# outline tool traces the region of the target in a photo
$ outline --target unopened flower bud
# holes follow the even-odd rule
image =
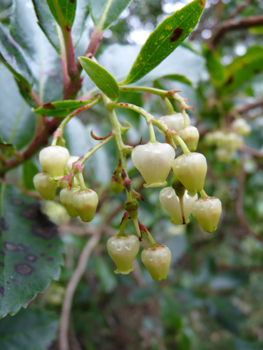
[[[36,189],[44,199],[49,200],[55,199],[54,198],[56,193],[57,187],[57,182],[51,179],[49,174],[45,172],[41,172],[37,174],[36,174],[33,179],[34,185]]]
[[[180,135],[180,136],[186,144],[189,150],[192,152],[196,150],[199,139],[199,133],[197,128],[193,126],[186,126],[181,129],[179,133]]]
[[[63,147],[59,146],[50,146],[41,150],[40,154],[39,155],[39,160],[44,172],[48,173],[50,177],[57,179],[63,176],[66,165],[69,158],[69,153],[67,149]]]
[[[89,222],[93,220],[98,204],[98,196],[96,192],[92,190],[88,189],[90,190],[82,190],[74,193],[72,199],[73,206],[75,210],[76,210],[82,221],[87,222]]]

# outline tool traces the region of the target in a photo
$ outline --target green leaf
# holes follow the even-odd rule
[[[214,86],[217,87],[221,86],[226,80],[226,74],[224,66],[221,63],[219,59],[218,54],[214,51],[207,49],[204,54],[205,54],[206,60],[206,66],[210,75],[211,81]]]
[[[61,44],[59,36],[61,34],[59,33],[60,29],[55,20],[46,2],[47,1],[39,0],[32,0],[34,5],[35,12],[38,20],[38,24],[50,42],[59,54],[61,54]]]
[[[14,315],[22,307],[26,308],[31,300],[35,298],[37,293],[45,291],[53,279],[58,280],[60,273],[60,266],[63,262],[61,254],[65,250],[62,242],[58,236],[56,225],[49,221],[46,215],[42,214],[40,208],[40,204],[31,198],[21,194],[19,190],[9,185],[6,186],[1,184],[1,196],[0,211],[1,215],[0,224],[0,292],[1,296],[0,303],[0,318],[4,317],[8,314]]]
[[[113,101],[117,100],[119,95],[119,89],[118,85],[116,81],[113,77],[107,70],[97,63],[90,59],[86,57],[79,57],[79,59],[80,63],[90,78],[99,89],[109,98]]]
[[[37,167],[33,161],[31,160],[29,160],[23,164],[23,181],[25,188],[30,189],[28,190],[33,190],[35,189],[33,181],[33,178],[39,171]]]
[[[11,143],[19,150],[29,143],[33,137],[35,129],[36,118],[31,117],[34,115],[29,107],[21,96],[11,73],[4,65],[0,64],[0,82],[1,80],[0,89],[0,135],[5,142]]]
[[[56,117],[64,117],[68,115],[78,108],[82,107],[90,102],[90,100],[85,101],[71,100],[68,100],[64,101],[58,101],[50,103],[45,104],[37,109],[33,110],[33,112],[39,115],[44,115]]]
[[[34,349],[42,350],[46,350],[54,339],[59,325],[59,320],[57,315],[39,308],[32,307],[26,310],[22,310],[16,315],[12,317],[8,316],[0,322],[0,348],[3,350],[36,350]]]
[[[30,66],[35,83],[34,88],[43,103],[62,99],[63,94],[62,90],[63,84],[62,72],[60,59],[56,51],[48,40],[46,36],[38,25],[36,19],[36,15],[33,6],[28,8],[28,3],[23,0],[17,0],[11,18],[10,31],[18,44],[23,48],[23,53]]]
[[[190,3],[164,20],[151,34],[143,46],[132,67],[128,75],[122,84],[130,84],[138,80],[148,73],[158,65],[182,43],[196,26],[203,11],[206,0],[195,0]]]
[[[248,49],[245,55],[237,58],[229,65],[225,67],[226,71],[226,82],[223,87],[222,92],[224,94],[232,92],[239,88],[242,85],[250,80],[258,74],[263,71],[263,67],[262,63],[263,59],[263,48],[259,46],[253,46]]]
[[[167,75],[162,77],[163,79],[167,79],[180,82],[190,86],[193,86],[192,82],[186,77],[184,75],[174,74],[169,74],[171,75]]]
[[[125,8],[129,6],[132,1],[132,0],[96,0],[89,0],[89,5],[92,18],[95,25],[100,31],[104,31],[107,28],[117,19],[124,10]]]
[[[20,48],[10,35],[0,23],[0,60],[11,72],[18,81],[26,87],[29,91],[31,90],[32,76],[31,72],[23,54]]]
[[[63,30],[67,30],[71,29],[72,26],[74,21],[75,16],[76,6],[77,0],[46,0],[51,12],[59,25],[62,29]]]
[[[76,9],[75,18],[73,25],[71,35],[72,33],[72,39],[75,47],[76,47],[83,33],[86,28],[85,24],[88,16],[89,14],[89,8],[87,0],[77,0],[77,5]]]

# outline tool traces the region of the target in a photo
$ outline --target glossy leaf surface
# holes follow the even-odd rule
[[[130,84],[137,81],[157,66],[185,40],[197,24],[205,6],[205,1],[201,0],[195,0],[190,3],[167,18],[153,31],[143,46],[132,67],[128,75],[122,84]]]
[[[92,18],[95,25],[98,28],[102,31],[109,27],[119,16],[123,11],[126,7],[128,7],[132,0],[96,0],[89,0],[89,5],[91,13]]]
[[[107,70],[97,63],[88,58],[84,57],[79,57],[80,64],[81,64],[83,68],[90,78],[99,89],[109,98],[113,101],[117,100],[117,99],[119,95],[119,89],[118,85],[116,81],[113,77]]]
[[[47,0],[47,2],[51,12],[59,25],[62,27],[62,30],[69,30],[72,26],[74,21],[77,1],[75,0]]]
[[[59,54],[61,54],[61,44],[59,36],[59,32],[60,30],[46,2],[47,1],[39,0],[32,0],[34,5],[34,7],[38,22],[38,24],[50,42]]]
[[[4,350],[43,350],[47,349],[52,341],[55,337],[59,322],[58,317],[54,313],[48,312],[38,308],[30,308],[26,310],[22,310],[16,316],[9,316],[2,320],[0,324],[0,348]]]
[[[40,210],[40,204],[34,200],[22,194],[15,188],[10,185],[1,185],[1,204],[0,208],[1,212],[0,227],[1,236],[0,241],[0,314],[1,318],[9,314],[14,315],[22,307],[26,308],[32,299],[34,299],[37,293],[44,292],[53,279],[58,279],[60,272],[60,267],[63,262],[61,254],[64,250],[63,245],[58,235],[56,225],[51,222]]]

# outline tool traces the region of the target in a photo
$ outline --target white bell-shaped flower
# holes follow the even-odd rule
[[[145,187],[158,187],[167,185],[166,179],[171,169],[171,166],[175,156],[175,150],[170,144],[156,142],[152,143],[150,142],[144,145],[139,145],[134,148],[131,155],[132,160],[135,166],[139,171],[143,177],[146,182]]]
[[[187,189],[190,196],[194,196],[198,192],[199,192],[203,189],[204,185],[205,178],[207,170],[207,165],[206,158],[202,154],[194,152],[196,153],[190,153],[184,154],[176,158],[173,162],[172,166],[174,174],[183,185]]]
[[[183,214],[181,209],[179,197],[176,195],[175,190],[171,187],[166,187],[160,191],[159,198],[162,205],[166,210],[170,216],[171,218],[171,222],[174,224],[180,224],[187,223],[189,222],[189,218],[192,212],[192,209],[196,199],[198,198],[197,194],[193,197],[189,196],[188,191],[185,191],[185,193],[183,197],[183,203],[184,217],[183,219]]]
[[[160,118],[160,120],[165,122],[169,128],[177,132],[179,132],[184,126],[184,117],[182,113],[173,113],[175,114],[167,115],[166,115]],[[188,125],[189,123],[190,125],[190,120],[188,115],[186,113]]]
[[[218,222],[220,218],[222,210],[222,206],[221,202],[218,198],[214,197],[204,197],[206,198],[201,198],[196,201],[195,202],[192,211],[193,215],[195,218],[201,225],[205,232],[212,232],[216,230]]]

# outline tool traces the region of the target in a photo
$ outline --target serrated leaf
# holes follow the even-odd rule
[[[62,29],[63,30],[67,30],[71,29],[72,26],[74,21],[76,9],[76,5],[77,1],[75,0],[46,0],[51,12],[59,25]]]
[[[96,0],[89,0],[89,5],[92,18],[95,25],[100,31],[102,31],[109,27],[120,15],[124,10],[125,8],[129,6],[132,1],[132,0]]]
[[[22,310],[16,315],[12,317],[8,316],[0,322],[0,348],[3,350],[36,350],[34,349],[42,350],[46,350],[54,339],[59,325],[59,320],[57,315],[39,308],[32,307],[26,310]]]
[[[45,291],[53,279],[58,280],[60,273],[60,267],[63,262],[61,254],[64,252],[64,247],[62,242],[58,236],[57,227],[45,215],[41,213],[40,204],[34,200],[20,193],[18,189],[10,185],[5,186],[1,184],[0,223],[0,318],[4,317],[8,314],[14,315],[22,307],[26,308],[31,300],[35,298],[37,293]]]
[[[68,115],[78,108],[82,107],[90,102],[90,100],[85,101],[71,100],[68,100],[64,101],[58,101],[50,103],[45,104],[38,108],[32,111],[35,113],[39,115],[44,115],[56,117],[64,117]]]
[[[29,91],[31,90],[32,76],[31,72],[23,54],[21,49],[11,36],[0,23],[0,61],[9,69],[16,79],[24,85]]]
[[[242,85],[250,80],[258,74],[263,71],[263,67],[262,63],[263,59],[263,48],[259,46],[250,47],[244,55],[235,59],[231,64],[225,67],[226,73],[226,82],[222,88],[222,93],[226,94],[234,91]]]
[[[113,76],[104,68],[100,65],[92,60],[86,57],[79,57],[80,64],[97,87],[109,98],[113,101],[117,100],[119,95],[119,88],[117,83]]]
[[[39,0],[32,0],[34,5],[35,12],[38,20],[38,24],[50,42],[59,54],[61,54],[61,50],[60,33],[59,34],[60,29],[53,16],[46,2],[47,1]]]
[[[37,167],[33,161],[31,160],[29,160],[24,163],[23,164],[23,181],[25,188],[30,189],[28,190],[33,190],[35,189],[33,181],[33,178],[39,171]]]
[[[180,45],[188,36],[196,26],[203,11],[206,0],[195,0],[190,3],[167,18],[152,32],[143,46],[132,67],[127,77],[122,83],[123,85],[132,83],[137,81],[151,71],[158,65]]]

